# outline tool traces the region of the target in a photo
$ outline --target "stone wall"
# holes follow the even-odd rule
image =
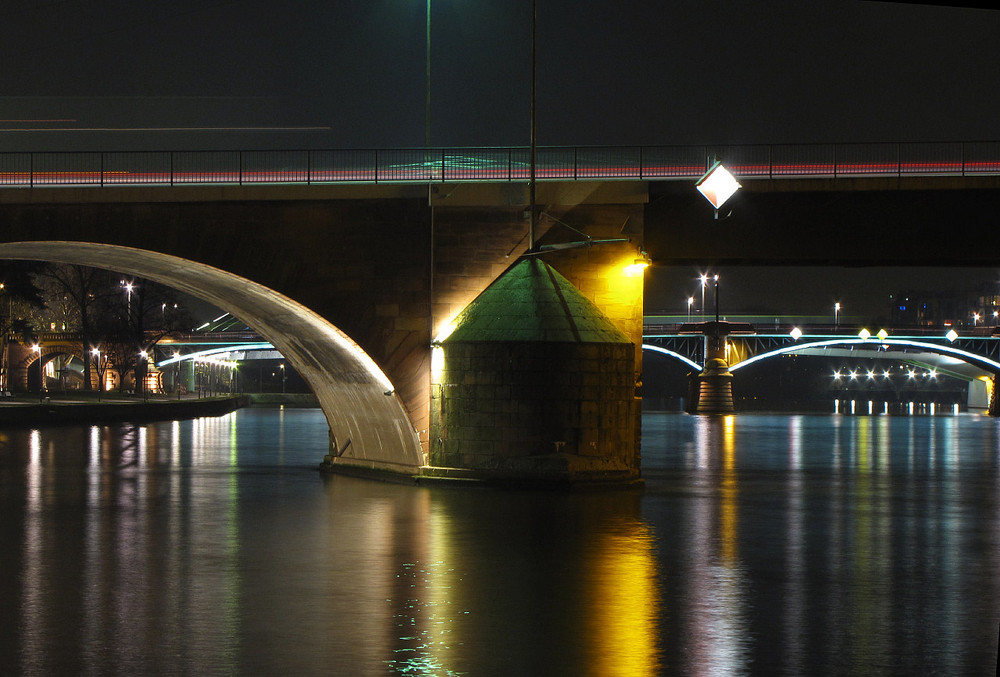
[[[438,436],[431,445],[431,465],[514,472],[539,467],[584,472],[619,472],[631,476],[637,474],[634,430],[638,421],[638,401],[634,398],[633,345],[535,342],[460,342],[447,344],[440,381],[432,395],[439,405],[431,410],[440,413]]]

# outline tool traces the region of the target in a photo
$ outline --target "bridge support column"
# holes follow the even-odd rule
[[[732,386],[733,375],[728,371],[728,365],[723,358],[714,358],[707,361],[705,368],[698,378],[699,383],[698,398],[696,412],[702,414],[717,414],[732,413],[734,409]]]
[[[726,336],[728,332],[728,326],[717,321],[713,323],[707,323],[706,330],[705,366],[698,378],[698,400],[695,412],[702,414],[725,414],[734,412],[732,385],[733,376],[729,370],[725,355]]]
[[[432,366],[432,424],[430,466],[421,469],[422,475],[530,485],[630,485],[639,481],[639,458],[636,432],[641,404],[635,394],[635,348],[629,337],[553,267],[536,258],[522,260],[487,289],[455,321],[455,330],[438,344]]]
[[[989,403],[987,413],[991,416],[1000,416],[1000,411],[998,411],[997,395],[998,375],[995,374],[991,380],[991,387],[989,399]]]

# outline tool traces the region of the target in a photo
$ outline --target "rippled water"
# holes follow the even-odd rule
[[[314,469],[328,442],[325,422],[317,410],[252,409],[217,418],[149,425],[7,431],[0,442],[0,674],[509,675],[994,675],[1000,614],[1000,425],[993,419],[969,415],[932,417],[749,415],[722,418],[650,413],[644,417],[644,491],[564,494],[405,486],[321,475]]]

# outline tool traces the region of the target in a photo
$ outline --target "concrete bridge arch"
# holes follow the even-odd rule
[[[0,244],[0,258],[35,260],[99,267],[145,278],[170,286],[214,305],[226,308],[271,342],[302,376],[316,394],[330,427],[331,453],[382,468],[415,468],[425,463],[418,436],[403,404],[390,380],[371,358],[349,336],[309,308],[274,290],[233,273],[205,264],[158,252],[118,245],[73,241],[20,241]]]

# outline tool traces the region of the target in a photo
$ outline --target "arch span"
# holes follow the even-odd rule
[[[814,350],[818,355],[820,349],[837,346],[850,346],[861,345],[867,348],[882,346],[898,346],[904,348],[917,348],[925,351],[956,358],[994,374],[1000,374],[1000,363],[986,357],[955,348],[934,343],[904,339],[873,339],[846,338],[826,340],[809,343],[798,343],[756,355],[728,367],[730,372],[736,371],[751,364],[774,357],[787,354],[811,354]]]
[[[388,378],[373,360],[349,337],[316,313],[274,290],[247,279],[208,265],[157,252],[115,245],[70,241],[23,241],[0,244],[0,258],[34,260],[99,267],[156,281],[228,310],[269,341],[295,368],[316,394],[330,427],[331,453],[348,462],[399,470],[414,469],[425,463],[417,435],[403,405]]]
[[[18,389],[26,391],[41,384],[42,380],[42,371],[47,364],[59,356],[64,356],[77,359],[83,364],[83,353],[76,345],[56,344],[50,344],[40,347],[38,351],[33,350],[29,352],[15,364],[11,364],[11,385],[16,380]],[[68,374],[83,380],[83,374],[74,372]]]
[[[701,373],[703,366],[686,357],[674,351],[648,344],[642,344],[642,349],[663,354],[675,359],[690,367],[696,371]]]

